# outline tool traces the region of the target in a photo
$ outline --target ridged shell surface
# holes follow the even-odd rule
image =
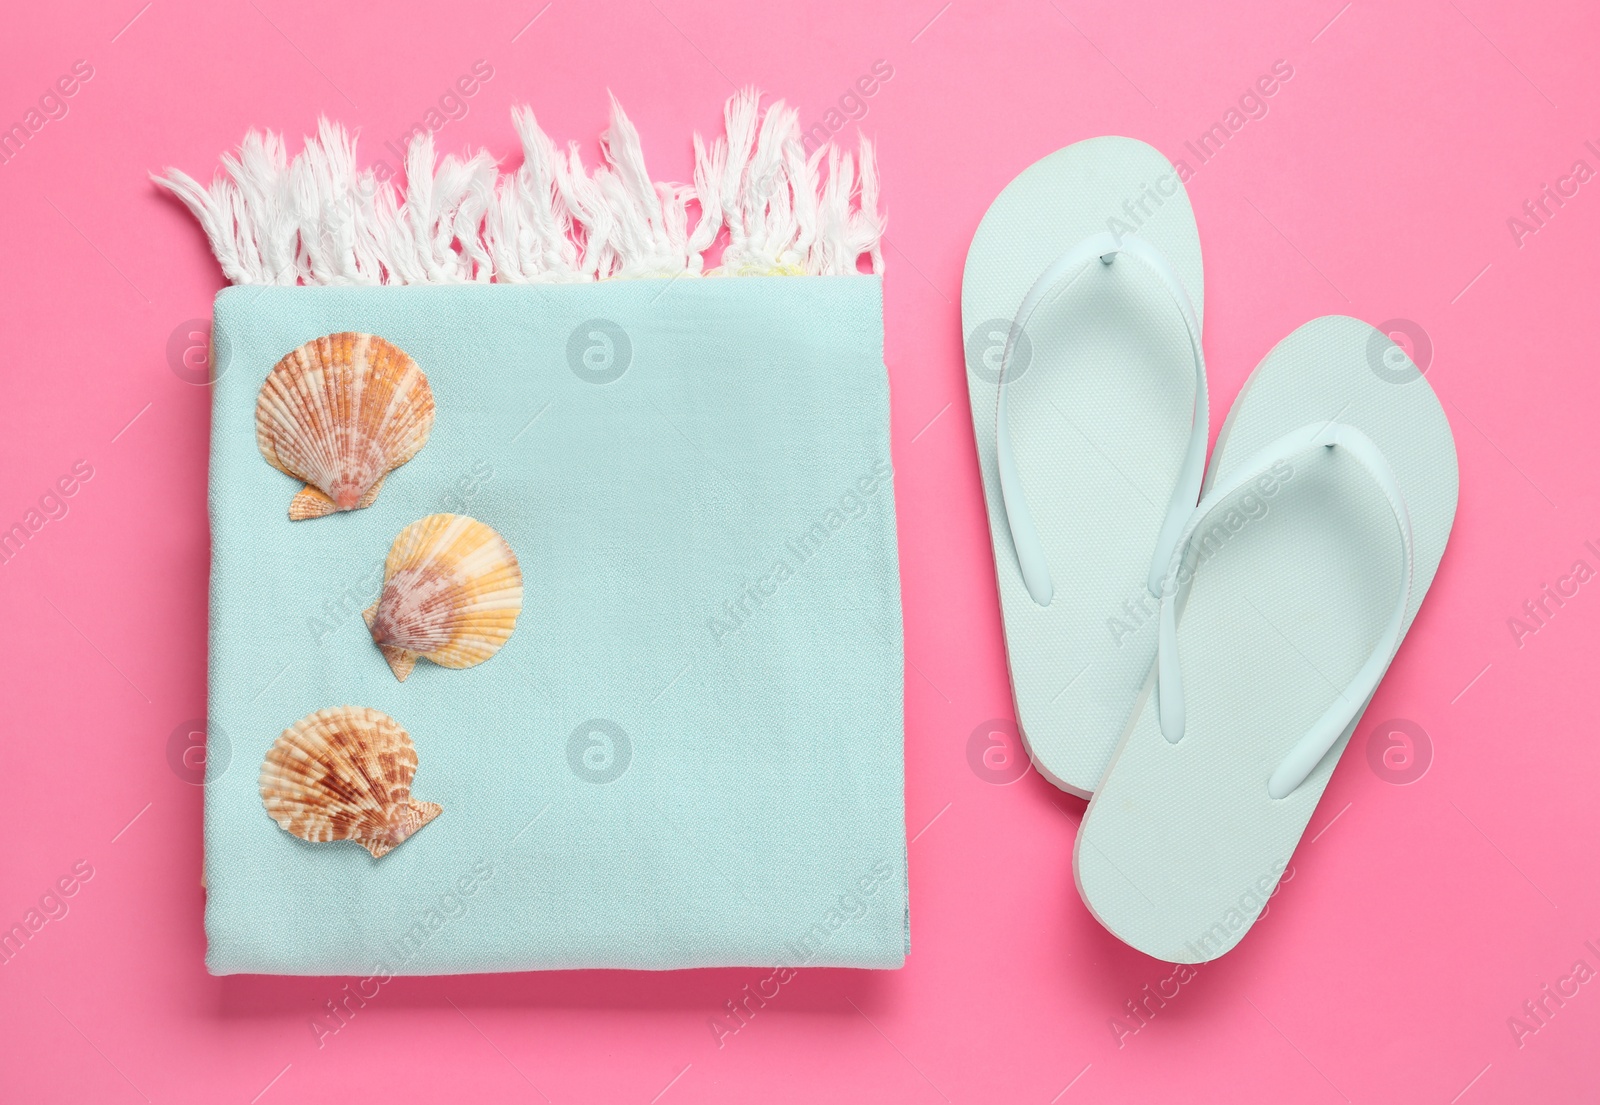
[[[266,755],[258,783],[265,808],[282,829],[309,842],[356,840],[377,859],[392,850],[442,812],[439,804],[412,800],[410,791],[418,760],[410,735],[392,717],[371,708],[346,706],[316,711],[285,730]]]
[[[411,459],[427,441],[434,418],[434,399],[425,375],[409,355],[380,336],[347,331],[311,340],[283,357],[268,374],[257,399],[256,428],[259,451],[271,465],[308,485],[290,502],[290,519],[300,520],[371,505],[386,474]]]
[[[486,524],[462,515],[436,513],[406,527],[395,539],[386,561],[384,586],[378,602],[363,612],[372,636],[399,680],[404,681],[420,656],[448,668],[466,668],[488,660],[510,637],[522,604],[522,577],[516,556],[502,536]]]

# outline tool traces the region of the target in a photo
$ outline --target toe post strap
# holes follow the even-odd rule
[[[1184,522],[1196,504],[1203,475],[1209,427],[1208,391],[1198,320],[1184,286],[1162,253],[1147,241],[1132,234],[1105,232],[1090,235],[1060,256],[1036,280],[1021,303],[1007,335],[999,372],[996,437],[999,480],[1009,529],[1024,585],[1036,604],[1048,607],[1054,596],[1054,580],[1018,474],[1009,427],[1006,384],[1018,337],[1047,295],[1069,277],[1075,278],[1095,258],[1108,267],[1122,256],[1133,258],[1157,276],[1183,320],[1190,343],[1196,390],[1191,431],[1148,574],[1148,587],[1154,596]]]
[[[1268,795],[1275,800],[1285,798],[1301,785],[1350,726],[1376,688],[1398,647],[1412,591],[1414,568],[1413,536],[1410,514],[1402,492],[1382,451],[1356,427],[1334,421],[1303,426],[1260,449],[1207,494],[1180,528],[1159,586],[1161,600],[1156,671],[1159,725],[1168,742],[1176,745],[1184,737],[1186,712],[1177,642],[1177,596],[1193,581],[1195,566],[1185,561],[1193,537],[1211,513],[1234,494],[1270,471],[1276,464],[1315,449],[1343,449],[1363,466],[1389,505],[1400,534],[1403,554],[1402,581],[1390,618],[1362,667],[1313,725],[1286,754],[1267,781]]]

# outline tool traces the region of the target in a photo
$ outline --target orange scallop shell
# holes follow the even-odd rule
[[[522,604],[522,576],[517,558],[504,538],[492,528],[470,517],[446,513],[429,516],[404,528],[394,541],[385,564],[385,582],[378,601],[363,613],[372,636],[399,681],[407,679],[419,655],[447,668],[466,668],[488,660],[510,637]]]
[[[270,464],[307,485],[290,501],[289,518],[301,520],[368,506],[375,500],[386,474],[412,458],[427,441],[434,418],[434,401],[427,378],[409,355],[380,336],[346,331],[314,339],[283,357],[267,376],[257,400],[256,425],[258,448]]]
[[[385,855],[441,813],[439,804],[412,800],[409,793],[418,762],[411,736],[392,717],[371,708],[347,706],[316,711],[284,731],[266,755],[258,782],[265,809],[284,830],[309,842],[356,840],[376,858]]]

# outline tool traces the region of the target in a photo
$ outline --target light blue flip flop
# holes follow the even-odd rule
[[[1101,136],[1059,150],[1026,169],[1001,192],[983,219],[969,252],[962,284],[970,405],[988,511],[1019,728],[1040,773],[1066,791],[1087,797],[1098,784],[1155,657],[1157,586],[1179,529],[1199,496],[1208,431],[1206,379],[1201,344],[1203,290],[1199,236],[1190,204],[1174,167],[1154,148],[1132,139]]]
[[[1389,338],[1356,319],[1330,315],[1302,326],[1273,349],[1251,376],[1222,429],[1201,502],[1186,521],[1162,579],[1157,662],[1145,704],[1137,712],[1081,825],[1073,858],[1077,887],[1092,913],[1121,940],[1161,960],[1185,963],[1208,961],[1233,948],[1253,924],[1285,868],[1357,723],[1423,600],[1443,555],[1457,504],[1457,459],[1448,421],[1430,385]]]

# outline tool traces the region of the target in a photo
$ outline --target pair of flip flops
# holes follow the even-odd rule
[[[1312,320],[1281,341],[1254,370],[1227,416],[1207,464],[1210,406],[1201,340],[1204,301],[1199,231],[1178,171],[1154,148],[1128,138],[1102,137],[1071,145],[1030,166],[1006,187],[983,218],[968,256],[962,288],[970,394],[1019,726],[1038,771],[1061,789],[1089,799],[1073,859],[1078,892],[1098,921],[1127,944],[1170,963],[1210,961],[1235,946],[1260,914],[1312,816],[1347,741],[1415,615],[1439,565],[1455,514],[1458,478],[1453,436],[1436,394],[1402,349],[1367,323],[1336,315]]]

